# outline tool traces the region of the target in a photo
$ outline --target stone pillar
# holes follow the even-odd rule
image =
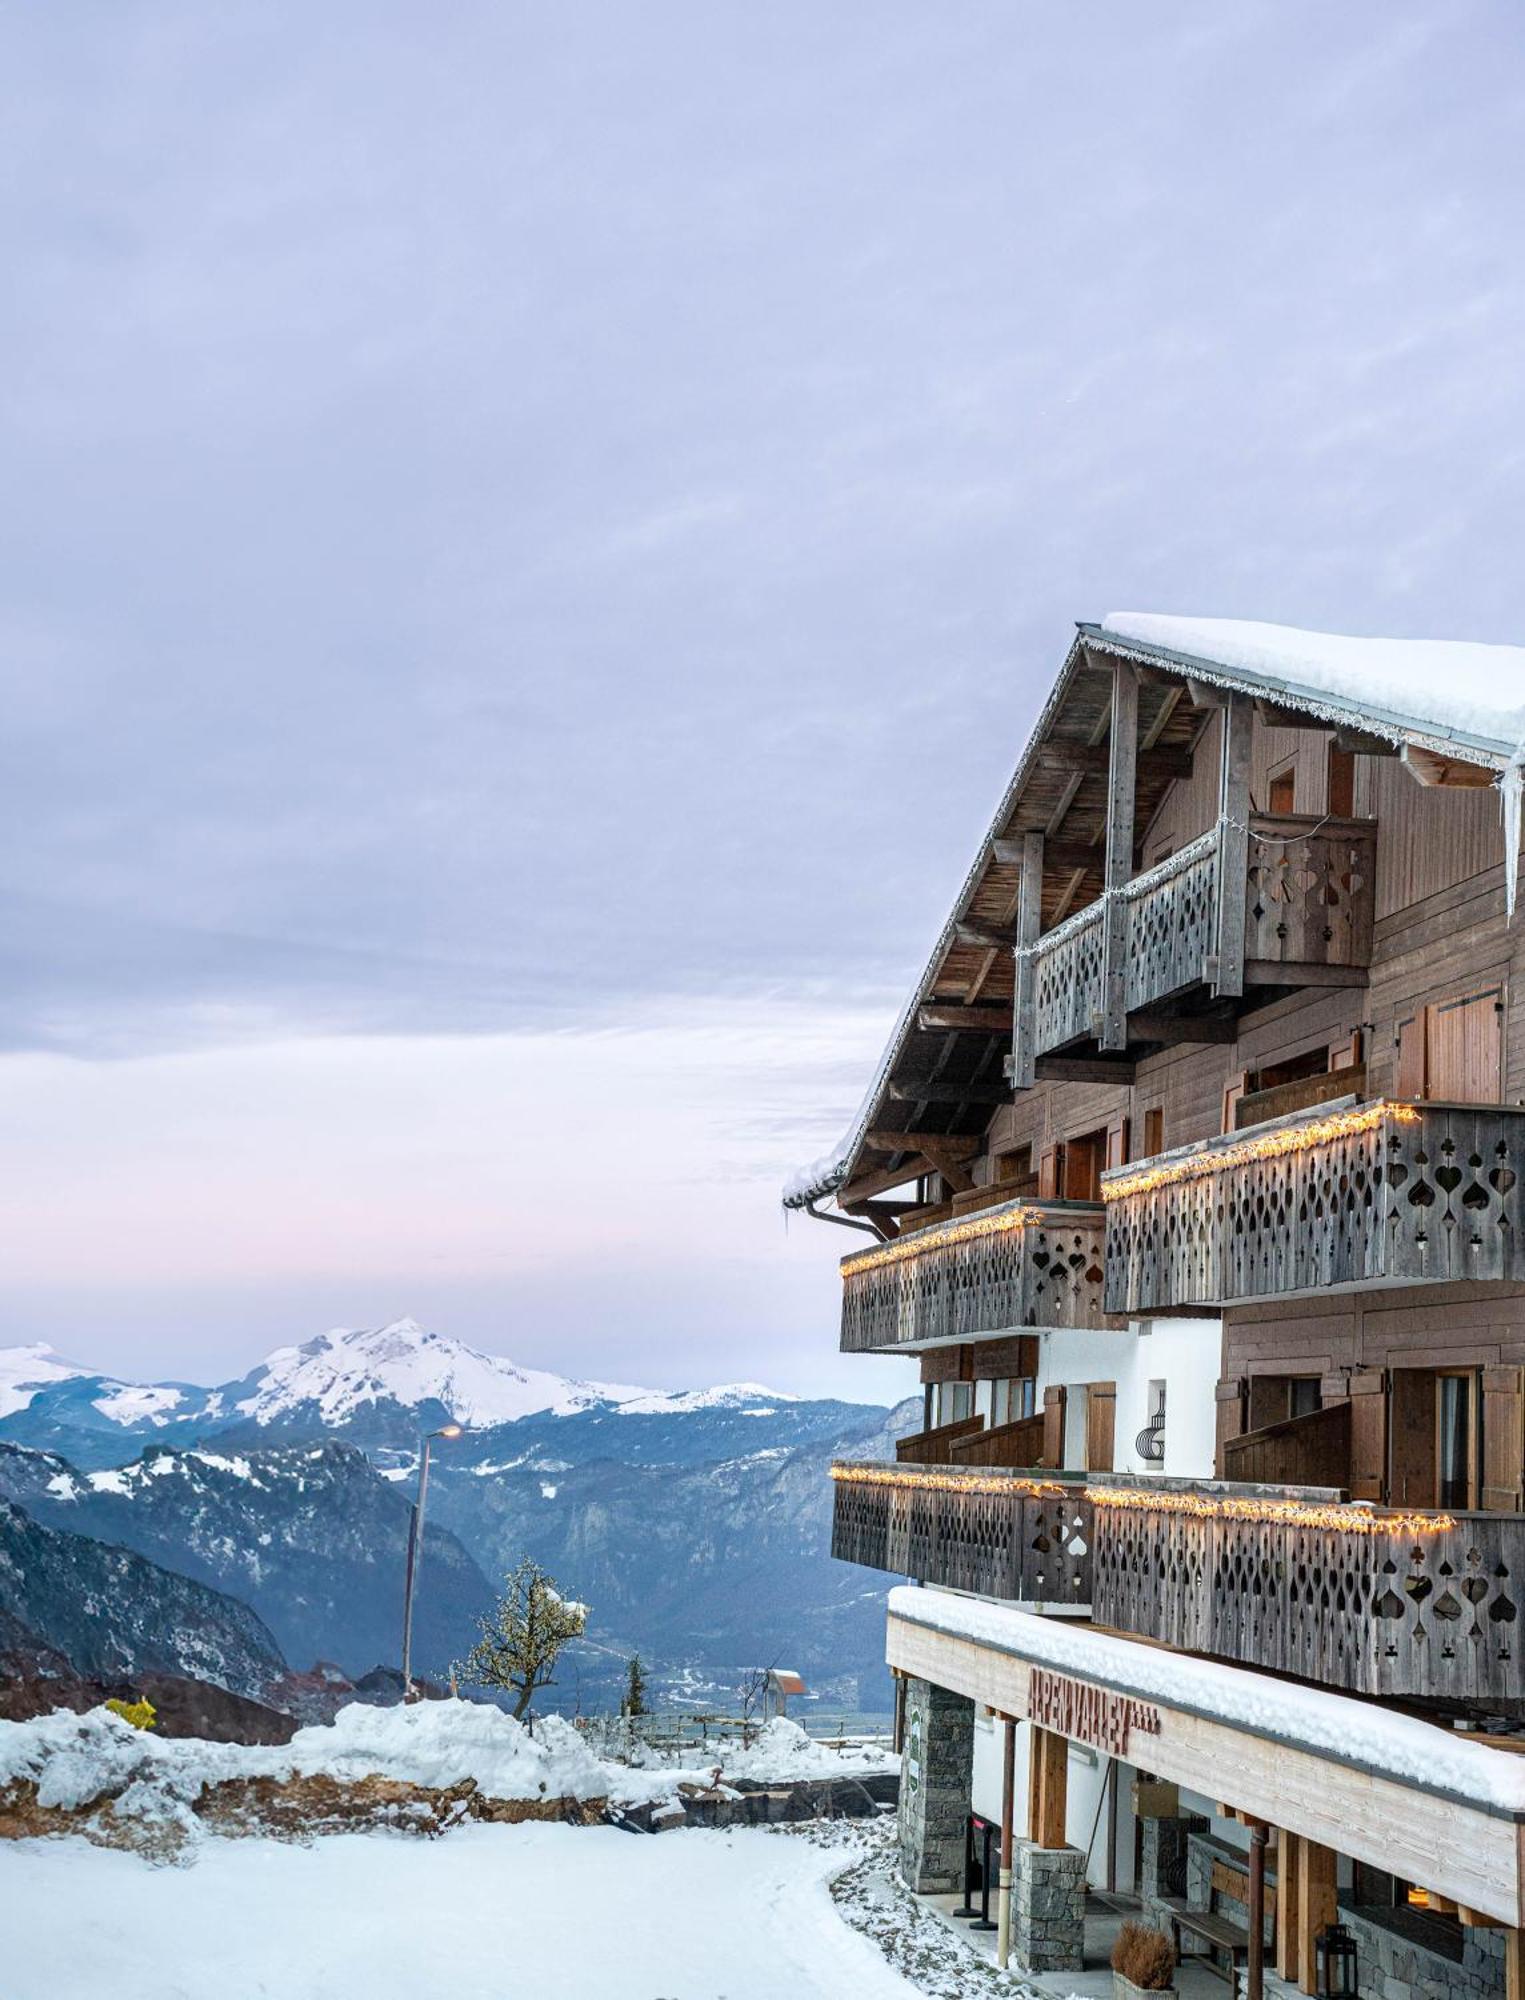
[[[1026,1839],[1015,1842],[1012,1895],[1011,1935],[1013,1960],[1023,1970],[1034,1972],[1067,1972],[1081,1969],[1083,1962],[1083,1934],[1086,1878],[1084,1853],[1074,1846],[1043,1848]]]
[[[1210,1824],[1204,1816],[1186,1815],[1172,1818],[1144,1818],[1141,1823],[1141,1863],[1138,1893],[1143,1921],[1158,1929],[1164,1927],[1167,1899],[1187,1896],[1189,1840],[1192,1833],[1206,1833]]]
[[[918,1677],[905,1677],[905,1737],[898,1814],[901,1875],[909,1888],[918,1893],[944,1893],[962,1890],[967,1819],[971,1809],[974,1702]]]

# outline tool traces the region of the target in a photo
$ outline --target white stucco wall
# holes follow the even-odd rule
[[[1071,1745],[1067,1791],[1067,1835],[1071,1844],[1088,1850],[1088,1879],[1097,1886],[1105,1883],[1108,1813],[1103,1797],[1107,1771],[1107,1758],[1080,1745]],[[974,1735],[972,1806],[976,1813],[999,1824],[1002,1801],[1002,1727],[977,1714]],[[1118,1774],[1118,1828],[1115,1881],[1120,1890],[1132,1889],[1132,1822],[1130,1806],[1131,1767],[1122,1766]],[[1016,1734],[1015,1828],[1019,1833],[1026,1829],[1029,1727],[1019,1723]]]
[[[1135,1323],[1128,1332],[1047,1331],[1039,1334],[1039,1405],[1046,1387],[1056,1383],[1074,1389],[1095,1381],[1114,1381],[1117,1387],[1114,1469],[1121,1471],[1155,1470],[1178,1476],[1212,1476],[1215,1434],[1215,1393],[1220,1367],[1221,1323],[1217,1318],[1161,1319]],[[1147,1467],[1134,1450],[1136,1438],[1150,1420],[1150,1383],[1157,1379],[1166,1381],[1166,1456],[1163,1466]],[[1083,1470],[1084,1396],[1071,1395],[1066,1411],[1066,1468]]]

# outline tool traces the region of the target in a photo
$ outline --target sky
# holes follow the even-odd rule
[[[1513,4],[968,0],[963,6],[397,3],[0,7],[0,453],[0,1195],[1,1341],[39,1339],[119,1373],[219,1379],[324,1326],[414,1317],[536,1366],[668,1385],[736,1378],[886,1401],[910,1387],[906,1365],[835,1354],[836,1259],[856,1239],[778,1210],[778,1183],[845,1126],[1080,619],[1125,609],[1259,618],[1345,632],[1522,641],[1525,42]]]

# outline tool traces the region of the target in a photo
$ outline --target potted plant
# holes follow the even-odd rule
[[[1111,1954],[1115,2000],[1135,2000],[1141,1995],[1174,1994],[1175,1951],[1170,1940],[1165,1934],[1129,1919],[1121,1926]]]

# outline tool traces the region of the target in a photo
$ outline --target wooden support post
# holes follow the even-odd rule
[[[1011,1080],[1014,1091],[1030,1088],[1036,1079],[1036,964],[1030,950],[1040,936],[1044,858],[1044,834],[1036,832],[1024,835],[1022,846],[1022,868],[1017,924]]]
[[[1009,1961],[1015,1797],[1015,1721],[1008,1717],[1003,1719],[1003,1780],[1000,1855],[997,1963],[1004,1970]]]
[[[1223,713],[1218,870],[1218,897],[1213,982],[1214,996],[1237,996],[1243,993],[1250,802],[1250,787],[1253,705],[1249,698],[1235,692]]]
[[[1120,893],[1133,874],[1135,802],[1138,753],[1138,676],[1132,663],[1114,659],[1104,880],[1103,1007],[1099,1046],[1104,1050],[1120,1050],[1127,1046],[1126,1000],[1128,907]]]
[[[1506,1928],[1503,1933],[1506,1988],[1506,2000],[1525,2000],[1525,1932],[1517,1928]]]
[[[1248,1896],[1248,1926],[1247,1983],[1246,2000],[1264,2000],[1265,1859],[1268,1829],[1264,1822],[1252,1819],[1249,1823],[1250,1836]]]
[[[1337,1857],[1333,1850],[1305,1838],[1298,1842],[1298,1962],[1297,1979],[1301,1990],[1309,1995],[1317,1992],[1315,1940],[1319,1931],[1335,1921],[1337,1913],[1336,1874]]]
[[[1034,1845],[1044,1848],[1059,1848],[1066,1844],[1067,1806],[1068,1738],[1032,1724],[1030,1748],[1028,1838]]]
[[[1282,1828],[1278,1835],[1277,1880],[1276,1947],[1277,1971],[1283,1980],[1294,1983],[1299,1979],[1298,1878],[1298,1850],[1301,1844],[1300,1837]]]

